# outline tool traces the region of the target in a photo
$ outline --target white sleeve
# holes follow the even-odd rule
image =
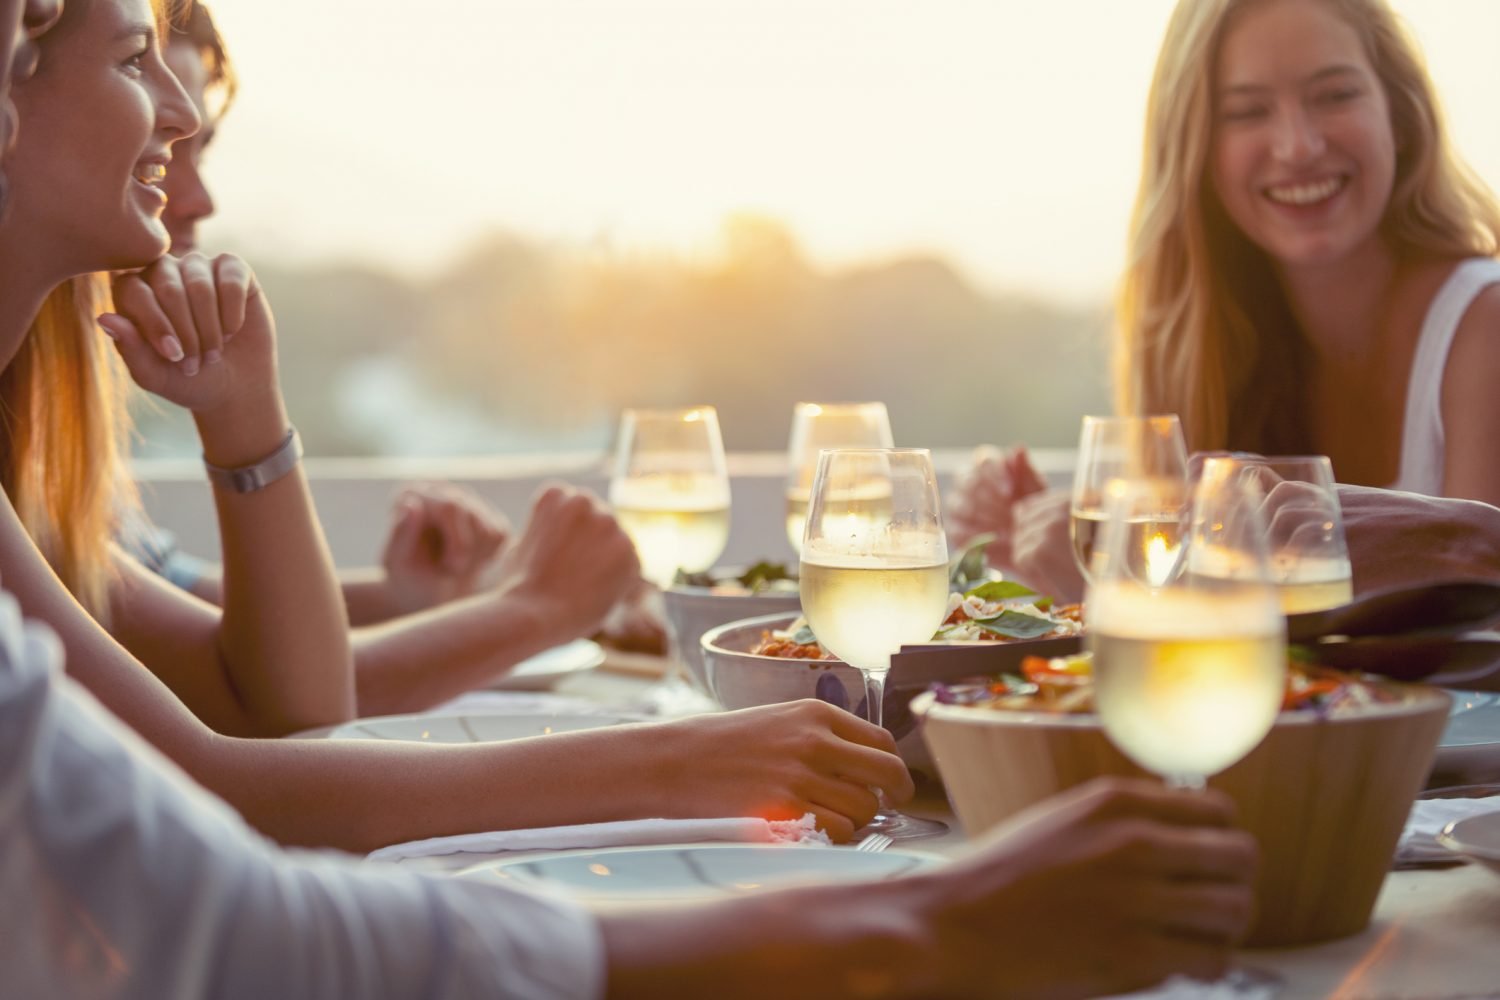
[[[60,645],[46,628],[22,624],[15,600],[0,593],[0,968],[0,993],[7,997],[132,998],[404,998],[495,997],[534,1000],[598,996],[603,992],[604,950],[596,922],[573,904],[472,881],[432,878],[331,853],[283,852],[250,830],[232,810],[203,791],[113,718],[59,671]]]

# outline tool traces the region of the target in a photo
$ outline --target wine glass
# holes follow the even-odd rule
[[[1101,526],[1109,515],[1106,506],[1106,486],[1114,480],[1151,481],[1154,488],[1136,491],[1117,499],[1130,508],[1121,514],[1131,539],[1124,551],[1129,555],[1131,570],[1141,579],[1159,586],[1178,571],[1188,494],[1186,446],[1177,415],[1139,417],[1084,416],[1070,504],[1070,536],[1076,561],[1086,581],[1093,576],[1091,565]]]
[[[887,407],[881,402],[832,403],[800,402],[795,405],[788,450],[788,476],[786,488],[786,527],[788,539],[794,551],[801,551],[811,487],[820,450],[827,448],[890,448],[894,444]]]
[[[664,589],[671,585],[678,571],[698,572],[710,569],[726,547],[729,535],[730,488],[716,410],[709,405],[677,409],[627,409],[623,413],[608,498],[623,529],[634,543],[645,578]]]
[[[1134,569],[1137,534],[1127,515],[1147,502],[1134,494],[1154,492],[1158,485],[1152,480],[1117,480],[1109,486],[1108,508],[1086,602],[1089,648],[1093,651],[1098,713],[1105,732],[1120,750],[1142,767],[1182,787],[1201,787],[1207,778],[1242,758],[1269,732],[1282,703],[1285,685],[1285,622],[1270,571],[1259,489],[1232,468],[1207,464],[1194,491],[1182,571],[1160,584],[1141,579]]]
[[[937,484],[929,452],[924,449],[835,449],[821,451],[812,484],[800,565],[800,590],[803,612],[814,635],[830,651],[864,675],[869,721],[881,726],[884,686],[892,655],[904,645],[930,641],[946,615],[948,599],[947,545],[941,523]],[[904,815],[888,807],[880,790],[880,810],[868,828],[901,840],[942,833],[947,825]]]
[[[1285,621],[1272,577],[1262,511],[1265,497],[1255,480],[1227,464],[1205,463],[1194,489],[1181,572],[1155,586],[1131,569],[1138,535],[1125,516],[1151,501],[1133,495],[1159,488],[1155,480],[1117,480],[1106,486],[1108,516],[1101,527],[1094,576],[1087,594],[1088,648],[1093,652],[1097,712],[1106,735],[1132,761],[1176,787],[1202,789],[1209,777],[1239,761],[1265,738],[1280,711],[1286,684]],[[1235,968],[1212,986],[1212,996],[1261,997],[1275,995],[1281,977],[1259,969]]]
[[[1213,470],[1217,475],[1248,475],[1265,494],[1263,517],[1267,525],[1271,577],[1279,593],[1285,615],[1329,609],[1349,602],[1353,597],[1352,572],[1330,460],[1325,456],[1264,456],[1239,454],[1203,457],[1203,471]]]

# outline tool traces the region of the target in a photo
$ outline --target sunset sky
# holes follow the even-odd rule
[[[784,220],[816,259],[829,265],[923,249],[948,255],[986,289],[1024,289],[1084,302],[1105,296],[1117,273],[1135,180],[1145,93],[1171,0],[453,0],[429,4],[373,0],[211,0],[243,79],[242,93],[206,163],[221,209],[204,242],[283,260],[359,259],[420,273],[435,269],[479,234],[497,227],[563,243],[688,254],[713,253],[724,217],[748,211]],[[1461,149],[1490,185],[1500,187],[1500,3],[1495,0],[1397,0],[1425,45]]]

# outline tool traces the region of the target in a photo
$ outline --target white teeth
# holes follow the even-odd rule
[[[1308,205],[1323,201],[1333,196],[1344,187],[1345,179],[1340,176],[1313,183],[1268,187],[1265,192],[1271,200],[1279,203],[1300,206]]]
[[[166,166],[157,162],[150,164],[144,164],[138,167],[134,178],[144,184],[153,185],[161,182],[166,176]]]

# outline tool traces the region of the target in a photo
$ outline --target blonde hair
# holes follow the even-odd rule
[[[1170,20],[1149,93],[1140,184],[1131,221],[1127,266],[1117,299],[1116,400],[1120,413],[1178,413],[1192,449],[1236,449],[1288,453],[1302,451],[1305,344],[1268,259],[1228,220],[1207,178],[1213,131],[1214,68],[1231,17],[1260,0],[1181,0]],[[1395,183],[1381,228],[1399,252],[1449,257],[1494,256],[1500,248],[1500,211],[1492,194],[1451,148],[1438,100],[1419,47],[1386,0],[1324,0],[1357,32],[1388,100],[1397,152]]]
[[[137,502],[133,482],[123,471],[123,445],[131,428],[126,399],[131,384],[115,352],[102,344],[103,337],[95,328],[95,316],[109,308],[109,294],[103,275],[86,275],[66,281],[49,295],[12,362],[0,374],[0,398],[4,404],[3,430],[0,434],[0,481],[25,527],[63,583],[95,618],[107,623],[113,564],[109,551],[122,511]]]

